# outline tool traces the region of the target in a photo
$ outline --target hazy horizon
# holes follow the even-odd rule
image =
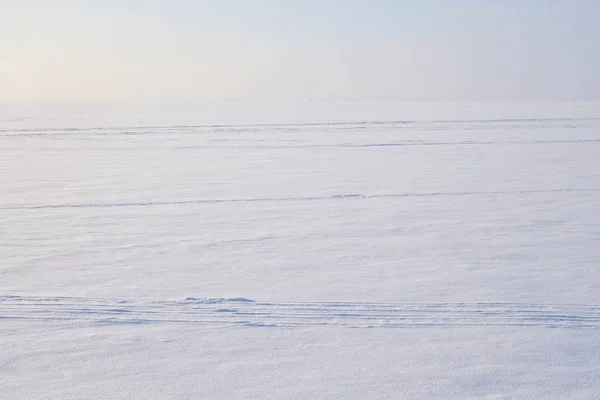
[[[87,2],[62,0],[50,3],[37,0],[9,1],[0,4],[0,37],[4,38],[0,52],[0,103],[63,101],[115,102],[162,101],[200,102],[213,101],[460,101],[600,101],[600,79],[595,72],[600,69],[600,29],[596,24],[600,11],[600,3],[586,0],[567,2],[534,0],[525,2],[491,0],[446,2],[440,1],[305,1],[300,4],[259,0],[250,3],[239,0],[217,1],[177,1]]]

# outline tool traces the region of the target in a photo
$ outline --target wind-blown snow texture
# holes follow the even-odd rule
[[[125,399],[170,398],[357,398],[599,398],[600,298],[600,103],[417,104],[383,103],[230,104],[160,107],[57,105],[53,106],[0,106],[0,336],[0,399],[102,398]]]

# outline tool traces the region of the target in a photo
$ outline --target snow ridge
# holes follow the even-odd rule
[[[27,210],[50,209],[77,208],[96,208],[129,207],[164,206],[181,205],[190,205],[224,203],[284,202],[305,201],[339,200],[354,199],[371,199],[417,197],[460,196],[475,196],[521,194],[575,193],[592,192],[600,192],[600,188],[561,188],[557,189],[537,189],[490,191],[435,192],[417,192],[378,194],[369,194],[351,193],[320,196],[289,197],[252,198],[208,199],[195,199],[175,201],[158,201],[103,203],[87,203],[71,204],[67,203],[59,204],[47,204],[13,205],[0,206],[0,210]]]
[[[302,327],[384,328],[470,326],[505,326],[578,329],[600,329],[600,305],[531,304],[523,303],[388,303],[354,302],[260,302],[245,298],[202,298],[188,297],[182,300],[157,300],[113,299],[70,297],[0,296],[0,319],[68,321],[86,324],[154,324],[159,323],[227,326]]]
[[[485,119],[431,119],[421,120],[417,119],[399,120],[326,121],[316,122],[278,123],[200,124],[135,125],[82,127],[66,126],[51,128],[40,127],[32,128],[14,128],[0,129],[0,136],[14,136],[13,134],[23,134],[32,133],[36,136],[43,136],[58,133],[65,135],[96,134],[96,132],[124,134],[141,134],[152,134],[158,131],[187,130],[209,130],[270,130],[274,129],[287,130],[317,128],[336,128],[345,130],[354,129],[385,127],[397,127],[421,125],[427,126],[432,125],[489,125],[508,124],[517,125],[546,124],[553,125],[560,124],[581,125],[586,123],[593,124],[600,122],[600,117],[557,117],[553,118],[507,118]],[[8,122],[16,122],[20,119],[13,119]]]

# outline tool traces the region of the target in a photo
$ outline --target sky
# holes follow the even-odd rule
[[[539,100],[547,101],[600,100],[600,0],[207,0],[1,0],[0,5],[0,102],[55,101],[170,100],[219,101],[516,101]]]

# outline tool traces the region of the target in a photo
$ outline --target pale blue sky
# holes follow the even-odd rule
[[[590,0],[370,0],[288,0],[203,0],[128,0],[87,1],[83,0],[3,0],[0,4],[0,101],[63,100],[459,100],[600,100],[600,1]]]

